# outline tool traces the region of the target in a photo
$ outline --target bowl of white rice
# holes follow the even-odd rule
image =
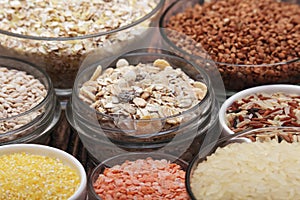
[[[192,200],[211,199],[218,200],[235,199],[295,199],[299,198],[300,194],[299,188],[300,184],[300,156],[299,158],[300,147],[299,143],[300,139],[300,127],[268,127],[235,134],[223,138],[216,143],[209,145],[195,157],[189,166],[186,173],[186,185],[188,193]]]

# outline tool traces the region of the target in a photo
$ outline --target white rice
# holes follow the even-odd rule
[[[198,199],[214,200],[217,199],[228,200],[247,199],[278,199],[282,200],[293,199],[300,199],[300,147],[299,143],[293,143],[270,141],[272,142],[261,143],[257,142],[251,143],[234,143],[223,148],[218,148],[215,153],[208,157],[207,161],[198,164],[191,178],[191,186],[194,196]]]

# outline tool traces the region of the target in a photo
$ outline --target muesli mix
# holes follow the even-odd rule
[[[116,64],[116,68],[109,67],[102,72],[102,66],[98,66],[91,78],[80,87],[79,97],[93,108],[103,114],[120,117],[125,119],[136,120],[140,120],[141,124],[135,124],[142,127],[147,126],[147,122],[154,126],[161,126],[160,130],[165,126],[176,126],[188,119],[181,118],[180,114],[196,106],[200,101],[204,99],[207,94],[207,87],[205,83],[193,80],[180,68],[173,68],[165,59],[158,59],[151,63],[140,63],[136,65],[130,65],[126,59],[119,59]],[[158,120],[156,124],[149,122],[153,119],[166,119],[166,125]]]

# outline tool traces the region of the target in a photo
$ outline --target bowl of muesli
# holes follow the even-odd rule
[[[31,63],[10,57],[0,56],[0,136],[0,145],[15,143],[45,143],[56,125],[58,124],[61,112],[61,108],[56,96],[51,80],[45,71]]]
[[[228,135],[209,145],[195,157],[189,166],[186,173],[186,187],[191,200],[212,199],[291,199],[295,199],[299,194],[298,188],[300,184],[298,172],[299,170],[299,141],[300,127],[266,127]]]
[[[300,127],[300,86],[296,85],[282,84],[269,85],[259,86],[240,91],[226,100],[221,107],[219,113],[219,121],[224,134],[231,134],[252,129],[255,129],[269,127]]]
[[[67,110],[67,115],[72,114],[73,124],[84,144],[97,156],[99,151],[94,150],[104,141],[111,142],[117,146],[119,145],[125,148],[134,149],[156,149],[163,147],[170,142],[189,140],[191,142],[186,141],[184,152],[195,137],[205,132],[217,118],[218,103],[215,99],[214,92],[211,85],[209,76],[198,66],[180,57],[163,52],[156,53],[142,50],[125,53],[112,59],[102,60],[86,68],[81,70],[75,81],[72,96],[70,110]]]
[[[91,61],[95,57],[105,57],[114,53],[119,49],[123,49],[130,45],[132,41],[136,41],[144,37],[147,33],[147,28],[154,25],[162,7],[164,4],[164,0],[144,0],[140,1],[130,0],[106,0],[58,1],[52,0],[48,1],[34,0],[28,0],[24,1],[17,0],[13,1],[1,1],[0,6],[2,11],[0,15],[0,54],[25,59],[38,65],[46,70],[52,80],[58,96],[67,96],[71,94],[71,90],[78,70],[82,61],[89,57]]]

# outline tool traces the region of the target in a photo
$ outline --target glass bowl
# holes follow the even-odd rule
[[[217,67],[222,77],[228,97],[240,90],[256,86],[268,84],[299,84],[300,71],[299,40],[299,23],[296,19],[299,15],[299,8],[294,10],[294,14],[289,13],[291,9],[283,6],[275,8],[274,3],[258,1],[256,9],[256,2],[249,6],[244,6],[239,4],[228,6],[226,1],[222,1],[224,9],[215,1],[210,3],[215,5],[208,6],[203,10],[195,5],[205,5],[209,3],[204,0],[200,1],[196,0],[189,1],[179,0],[170,5],[163,14],[160,20],[161,33],[164,43],[180,55],[186,58],[193,58],[199,62],[205,62],[207,66],[208,71]],[[261,19],[277,22],[277,17],[283,15],[286,21],[292,22],[288,25],[294,26],[294,29],[283,28],[281,32],[273,31],[271,26],[267,23],[262,25],[252,24],[260,21],[256,20],[261,12],[266,18],[262,17]],[[300,1],[283,1],[293,3],[293,5],[298,5]],[[224,12],[236,8],[239,12]],[[243,17],[235,18],[236,13],[240,13]],[[280,24],[285,26],[288,23],[279,21]],[[179,15],[188,9],[189,13]],[[251,47],[247,46],[250,42],[251,41]],[[263,12],[269,13],[264,15]],[[240,6],[239,10],[236,6]],[[242,10],[246,10],[242,14]],[[262,28],[263,32],[259,32]]]
[[[0,146],[0,156],[7,156],[17,154],[22,154],[45,157],[46,159],[27,157],[27,159],[32,159],[33,162],[22,162],[20,157],[14,158],[16,159],[15,164],[16,169],[14,169],[15,173],[18,171],[18,174],[26,166],[31,169],[33,165],[39,165],[44,167],[41,169],[38,167],[35,169],[45,176],[50,174],[57,173],[56,178],[64,179],[66,177],[61,173],[66,171],[62,170],[52,171],[46,171],[52,169],[52,167],[47,166],[46,162],[54,164],[49,158],[54,159],[58,162],[60,162],[65,166],[67,166],[75,171],[79,178],[79,182],[78,187],[74,190],[75,192],[69,196],[68,200],[85,200],[87,193],[87,178],[85,170],[81,163],[77,159],[71,155],[59,149],[51,147],[45,145],[33,144],[10,144],[8,145]],[[56,185],[58,181],[54,180],[52,176],[51,180],[52,182],[48,182],[42,177],[33,177],[41,174],[31,173],[31,177],[22,177],[21,181],[22,180],[27,183],[31,181],[30,185],[33,186],[34,185],[37,187],[34,195],[46,193],[42,190],[46,188],[39,188],[40,186],[37,181],[42,181],[46,184],[50,184],[47,186],[49,191],[59,191],[60,188],[63,193],[63,189]],[[7,195],[12,195],[15,197],[18,195],[22,195],[20,191],[15,191],[12,189],[11,193]],[[7,199],[11,199],[12,196],[6,196],[5,198],[6,193],[5,192],[1,194],[1,198]],[[20,182],[16,185],[21,188],[23,182]],[[40,163],[39,164],[33,163],[39,159]],[[7,182],[13,181],[6,177]],[[28,185],[23,185],[24,190]],[[59,167],[63,168],[64,167],[59,165],[55,168]],[[31,188],[26,191],[32,191],[32,187]],[[30,173],[28,169],[22,171],[26,171]],[[27,198],[30,194],[26,194]],[[5,163],[0,164],[5,166]],[[3,175],[2,173],[1,177],[4,178]],[[45,170],[41,172],[42,169]],[[35,178],[35,180],[31,180]]]
[[[154,0],[147,4],[130,4],[131,1],[126,2],[129,4],[104,6],[92,1],[54,2],[23,2],[21,7],[17,6],[22,4],[17,1],[9,9],[4,9],[4,16],[6,10],[11,13],[16,9],[20,9],[13,20],[17,23],[12,25],[5,17],[1,17],[0,26],[1,41],[0,52],[3,55],[19,58],[35,63],[46,71],[52,80],[58,96],[62,96],[62,101],[64,96],[70,96],[71,92],[78,69],[84,63],[91,62],[95,59],[104,58],[113,54],[118,51],[127,47],[134,41],[142,40],[147,34],[147,27],[154,26],[161,9],[164,4],[164,0]],[[111,24],[106,24],[105,20],[115,10],[121,9],[118,13],[124,17],[127,16],[126,20],[117,25],[112,19],[118,19],[117,15],[111,19]],[[38,13],[36,6],[41,6],[42,11],[46,5],[47,9],[38,17],[32,13]],[[100,13],[93,10],[96,6],[103,6],[96,8],[102,10]],[[31,27],[30,34],[26,32],[27,27]],[[133,17],[135,21],[130,22],[129,17]],[[107,1],[105,4],[115,4]],[[47,27],[52,27],[50,32]],[[79,11],[83,15],[78,15]]]
[[[49,135],[57,124],[60,118],[61,108],[59,103],[56,97],[52,82],[46,72],[33,64],[25,61],[13,58],[1,56],[0,59],[0,67],[5,71],[0,72],[1,80],[1,113],[0,122],[1,128],[0,141],[0,145],[15,143],[44,143]],[[36,85],[36,81],[40,83],[44,86],[44,98],[39,100],[42,90],[39,90],[40,86]],[[17,70],[14,76],[10,71]],[[40,101],[38,103],[28,103],[32,101]],[[26,76],[31,77],[32,78],[23,78]],[[13,81],[7,81],[12,78],[13,78]],[[15,108],[22,109],[19,111]],[[25,84],[24,80],[28,80]],[[24,91],[29,91],[25,93]]]
[[[170,154],[176,156],[185,161],[190,162],[198,153],[202,146],[213,141],[217,140],[221,135],[221,131],[218,120],[218,109],[216,108],[213,110],[211,118],[206,126],[199,126],[197,130],[190,130],[191,133],[186,136],[184,135],[175,137],[171,140],[164,141],[162,142],[158,140],[151,142],[120,142],[109,139],[106,135],[101,136],[99,133],[97,136],[93,135],[92,132],[88,132],[84,129],[80,129],[74,122],[72,107],[72,99],[67,104],[65,112],[66,117],[69,124],[74,132],[79,135],[79,131],[82,131],[80,139],[84,142],[84,146],[88,149],[89,157],[94,165],[98,165],[102,161],[120,154],[131,152],[147,152],[151,153],[153,152]],[[188,131],[188,129],[185,129],[181,131]]]
[[[224,135],[232,134],[235,132],[244,131],[248,129],[253,129],[274,126],[299,126],[300,112],[299,108],[300,102],[299,98],[300,90],[300,86],[287,84],[273,84],[254,87],[243,90],[236,93],[226,100],[222,105],[219,111],[219,118],[220,126],[222,127]]]
[[[204,163],[209,159],[212,160],[217,157],[212,157],[217,150],[220,153],[225,152],[221,149],[227,148],[229,145],[237,143],[263,143],[260,145],[276,144],[280,144],[274,148],[279,148],[278,151],[274,150],[274,153],[284,154],[283,158],[287,154],[293,154],[286,147],[290,145],[287,143],[298,143],[299,141],[300,127],[267,127],[269,128],[264,128],[236,133],[222,138],[215,142],[208,145],[193,159],[188,168],[186,174],[186,187],[189,195],[192,200],[201,199],[255,199],[259,198],[264,199],[293,199],[292,195],[294,195],[293,186],[289,188],[285,188],[283,182],[279,183],[283,174],[290,178],[293,185],[297,185],[298,180],[285,174],[290,173],[298,173],[298,170],[294,171],[292,169],[287,172],[283,171],[281,175],[279,175],[278,169],[280,165],[284,165],[284,161],[280,160],[280,156],[275,157],[268,154],[264,154],[266,160],[275,163],[268,168],[260,167],[260,160],[258,160],[259,156],[255,157],[255,153],[258,153],[262,150],[258,148],[251,152],[244,151],[236,149],[236,154],[223,159],[223,163],[220,158],[218,166],[214,166],[215,164],[211,164],[211,170],[216,169],[215,173],[216,175],[215,180],[207,184],[209,188],[214,188],[215,191],[219,191],[219,195],[208,196],[209,192],[203,196],[198,196],[200,190],[205,188],[195,188],[190,183],[196,180],[195,173],[198,166]],[[219,171],[215,168],[222,168],[222,171],[227,172],[229,161],[233,165],[239,161],[242,163],[248,163],[253,169],[257,169],[257,173],[251,175],[241,169],[237,169],[236,173],[233,173],[231,177],[225,177],[225,175],[217,175]],[[264,169],[274,174],[274,182],[269,184],[265,183],[268,186],[274,184],[275,190],[271,192],[257,189],[257,187],[264,187],[260,183],[270,177],[264,177],[264,174],[261,174]],[[242,185],[244,185],[236,180],[246,179],[246,183],[251,181],[252,186],[246,186],[252,188],[256,187],[256,192],[252,193],[261,195],[259,196],[254,196],[246,194],[250,196],[245,196],[246,193]],[[226,188],[226,191],[221,191],[222,187],[221,186],[223,180],[230,181],[231,189]],[[275,187],[277,183],[282,184],[284,186]],[[290,144],[292,146],[298,146],[298,144]],[[243,191],[243,193],[239,193],[238,191]],[[246,152],[246,156],[242,154]],[[235,150],[231,149],[232,153]],[[282,146],[279,145],[283,142]],[[230,166],[233,168],[236,166]]]
[[[103,155],[99,154],[99,149],[108,148],[105,152],[109,153],[121,150],[130,151],[146,151],[161,150],[165,147],[169,150],[174,149],[174,144],[181,143],[180,150],[175,153],[182,153],[187,150],[192,141],[199,135],[204,134],[211,126],[217,117],[218,103],[215,99],[214,95],[214,91],[211,87],[209,78],[203,70],[192,63],[185,60],[177,56],[163,53],[135,52],[125,54],[108,61],[101,61],[102,68],[106,70],[106,66],[115,66],[115,62],[121,58],[126,58],[130,64],[135,65],[138,63],[151,63],[158,58],[167,60],[174,68],[180,68],[195,80],[206,83],[208,90],[204,98],[197,104],[188,110],[176,115],[162,118],[142,119],[120,118],[122,117],[102,113],[91,107],[79,97],[79,92],[82,84],[89,80],[92,75],[99,64],[98,63],[82,70],[76,79],[70,106],[67,110],[68,119],[72,118],[71,123],[79,135],[84,145],[91,154],[98,160],[109,155]],[[172,126],[168,125],[167,120],[179,119],[184,119],[181,123]],[[218,134],[218,130],[214,133]]]
[[[185,172],[188,166],[188,163],[174,156],[168,154],[156,153],[125,153],[108,159],[103,161],[96,167],[95,167],[93,171],[89,177],[88,184],[88,198],[92,200],[96,200],[101,199],[94,189],[94,185],[100,175],[104,173],[104,171],[110,168],[122,165],[122,164],[130,162],[137,162],[146,160],[150,158],[156,161],[167,160],[171,165],[175,164],[180,166],[178,170]],[[179,179],[177,183],[178,191],[182,192],[182,197],[187,197],[181,199],[188,199],[187,195],[183,195],[183,189],[185,193],[184,180],[181,186]],[[165,197],[161,196],[162,198],[167,199],[173,199],[171,191],[176,192],[171,189],[172,185],[169,185],[170,188],[166,188],[170,194],[170,198]],[[165,181],[165,184],[169,180],[173,179],[168,179],[162,176],[162,177],[155,179],[155,181],[160,182]],[[137,169],[136,171],[131,173],[137,173],[143,176],[142,174],[147,175],[145,171],[151,169],[146,169],[143,173]],[[114,183],[107,183],[107,188],[112,189]],[[151,180],[145,180],[144,185],[151,184]],[[137,184],[135,187],[138,192],[141,183],[136,183]],[[103,195],[109,194],[108,191],[103,191]],[[128,170],[124,169],[124,171],[130,171],[130,167],[129,165]],[[156,190],[154,184],[152,189]],[[184,177],[176,176],[180,179]],[[119,171],[121,176],[122,172],[123,171]],[[130,197],[128,196],[125,198],[130,199]],[[160,194],[165,196],[165,191],[164,194]],[[164,163],[163,166],[168,163]],[[167,174],[169,172],[163,172]],[[169,181],[170,184],[173,181]],[[156,167],[155,164],[152,165]],[[130,187],[130,184],[127,186]],[[151,197],[154,199],[156,198]]]

